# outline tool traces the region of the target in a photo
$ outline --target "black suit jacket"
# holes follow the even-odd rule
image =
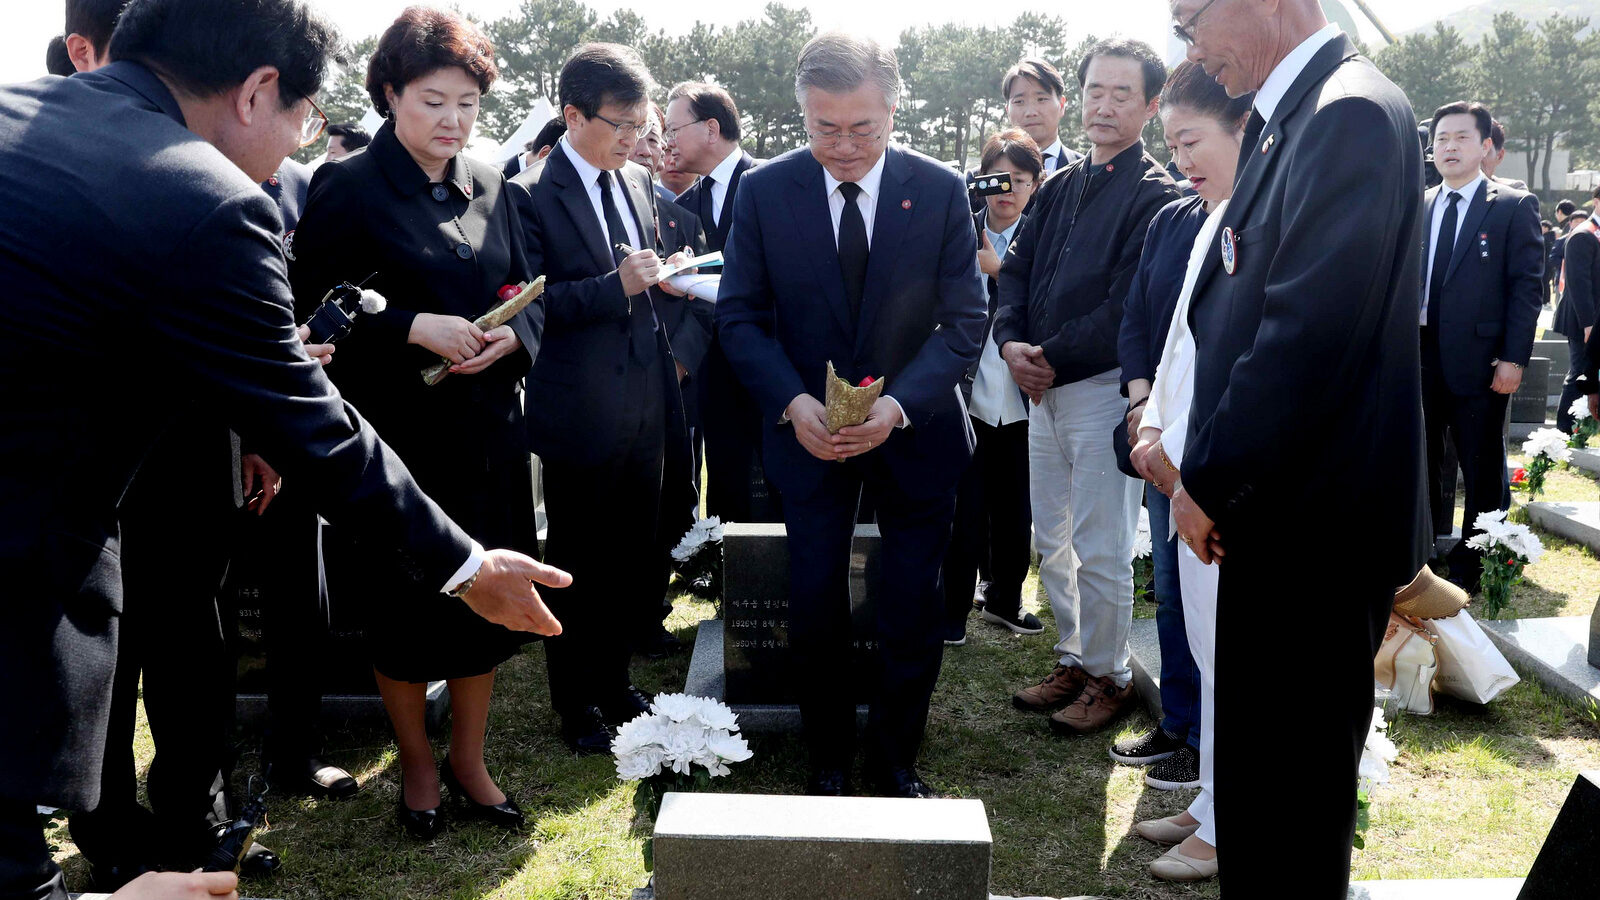
[[[1584,329],[1595,325],[1600,309],[1600,239],[1591,230],[1580,229],[1563,239],[1564,252],[1562,273],[1564,277],[1561,299],[1554,316],[1554,327],[1567,337],[1582,339]]]
[[[704,359],[713,339],[714,325],[714,304],[704,300],[671,298],[658,307],[664,329],[666,329],[675,358],[689,373],[682,382],[685,403],[690,404],[696,392],[690,386]],[[707,240],[700,218],[674,201],[658,200],[657,213],[660,225],[660,244],[658,251],[664,259],[686,246],[696,255],[707,253]],[[657,193],[671,193],[657,184]]]
[[[1422,166],[1412,110],[1404,95],[1342,36],[1322,48],[1289,89],[1258,139],[1242,149],[1237,187],[1196,282],[1189,314],[1198,347],[1190,432],[1182,463],[1182,485],[1235,547],[1272,548],[1263,555],[1279,557],[1306,533],[1329,535],[1350,527],[1361,529],[1360,565],[1343,567],[1340,575],[1364,585],[1400,586],[1410,582],[1428,555],[1419,356]],[[1230,237],[1235,249],[1233,273],[1224,270],[1222,248]]]
[[[712,201],[709,178],[703,177],[676,199],[678,203],[698,216],[705,230],[708,248],[716,252],[725,249],[732,222],[736,196],[739,184],[745,173],[756,166],[756,161],[747,153],[741,151],[740,159],[735,165],[726,190],[722,210],[722,222],[714,222],[712,214]]]
[[[405,551],[399,567],[421,582],[441,586],[469,555],[469,539],[417,488],[401,462],[340,396],[297,339],[276,207],[258,185],[185,125],[177,102],[151,71],[122,61],[97,72],[0,88],[0,321],[0,517],[0,578],[13,587],[0,640],[0,680],[28,700],[0,707],[0,798],[86,810],[97,805],[122,593],[117,519],[119,502],[146,452],[192,400],[207,404],[317,503],[324,516]],[[72,172],[41,190],[41,172]],[[173,577],[184,577],[184,562],[173,560]]]
[[[1494,359],[1526,365],[1530,356],[1543,296],[1544,248],[1540,231],[1537,198],[1528,193],[1485,179],[1460,215],[1460,227],[1438,300],[1436,316],[1442,375],[1451,393],[1463,396],[1488,392],[1492,380]],[[1433,247],[1427,246],[1434,203],[1443,187],[1427,190],[1421,212],[1425,245],[1421,265],[1424,275],[1432,267]]]
[[[527,416],[533,451],[543,459],[582,464],[611,457],[622,450],[633,435],[626,433],[625,409],[636,399],[627,397],[627,367],[630,361],[630,328],[634,317],[650,318],[652,303],[663,324],[683,315],[670,309],[686,302],[654,288],[632,299],[624,294],[614,258],[583,183],[562,142],[537,166],[507,182],[520,210],[529,270],[546,276],[546,320],[540,352],[528,379]],[[616,173],[622,180],[642,239],[650,246],[659,246],[654,192],[648,170],[630,161]],[[678,430],[684,429],[681,391],[668,390],[669,418]],[[671,358],[665,360],[671,384],[677,385]]]

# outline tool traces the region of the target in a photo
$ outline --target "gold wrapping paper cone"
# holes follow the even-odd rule
[[[825,402],[827,426],[830,434],[836,434],[844,427],[858,425],[866,420],[873,405],[881,395],[886,381],[882,377],[865,387],[853,386],[837,376],[831,360],[827,368],[827,374]]]

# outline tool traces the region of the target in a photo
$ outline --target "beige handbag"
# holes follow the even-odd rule
[[[1394,692],[1403,709],[1414,714],[1429,715],[1434,709],[1432,686],[1438,669],[1437,638],[1417,618],[1391,613],[1385,638],[1375,658],[1374,668],[1377,681]]]

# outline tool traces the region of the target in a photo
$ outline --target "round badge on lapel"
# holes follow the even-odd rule
[[[904,199],[901,205],[903,210],[910,210],[912,206],[912,202],[908,199]]]
[[[1223,266],[1226,273],[1231,276],[1235,274],[1237,262],[1237,248],[1235,234],[1231,227],[1225,227],[1222,232],[1221,239],[1221,257]]]

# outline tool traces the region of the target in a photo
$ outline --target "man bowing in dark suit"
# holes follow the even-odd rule
[[[1505,451],[1502,428],[1509,398],[1518,388],[1531,351],[1542,301],[1543,249],[1536,197],[1482,175],[1481,162],[1493,152],[1490,112],[1479,103],[1454,102],[1437,109],[1432,120],[1434,159],[1444,182],[1424,195],[1422,228],[1426,239],[1423,298],[1420,319],[1424,409],[1427,443],[1429,500],[1436,522],[1447,521],[1454,509],[1442,510],[1442,479],[1455,480],[1455,471],[1443,472],[1445,432],[1454,439],[1465,483],[1465,508],[1461,540],[1449,554],[1450,580],[1475,593],[1481,572],[1481,555],[1467,546],[1478,513],[1500,509],[1505,477]]]
[[[881,651],[870,692],[866,769],[878,793],[917,798],[930,793],[914,769],[942,653],[941,562],[950,538],[957,482],[972,453],[971,432],[957,384],[979,353],[987,305],[963,180],[938,162],[888,144],[900,86],[896,56],[874,41],[834,32],[813,38],[800,53],[795,85],[810,143],[747,174],[737,200],[717,311],[719,335],[733,367],[762,407],[766,466],[782,494],[790,544],[790,642],[811,764],[809,791],[819,794],[844,794],[856,736],[849,668],[850,612],[848,577],[851,538],[862,493],[874,502],[883,539],[884,593],[875,612]],[[829,362],[847,382],[884,378],[887,388],[863,423],[830,435],[821,398]]]
[[[0,422],[0,578],[14,586],[0,638],[0,680],[29,699],[0,710],[0,898],[68,897],[38,825],[37,804],[89,811],[97,806],[124,596],[118,507],[153,445],[188,413],[182,399],[204,402],[317,501],[319,513],[395,551],[390,565],[500,625],[547,633],[560,630],[529,583],[566,578],[520,554],[480,548],[419,489],[403,464],[333,387],[296,337],[278,211],[259,187],[289,152],[317,138],[323,124],[310,99],[319,89],[338,35],[299,0],[141,0],[125,11],[110,46],[112,64],[97,72],[0,88],[0,285]],[[177,897],[232,890],[232,875],[193,876],[150,873],[124,888],[128,896]],[[171,580],[200,579],[212,559],[174,556],[168,567]],[[39,171],[69,169],[75,176],[41,192]]]
[[[644,625],[658,626],[666,572],[660,566],[663,482],[687,478],[688,452],[677,361],[672,350],[668,306],[686,302],[656,287],[662,265],[655,200],[647,169],[629,161],[639,138],[649,130],[650,75],[635,52],[618,44],[584,44],[569,58],[560,75],[559,89],[567,131],[541,165],[510,181],[521,212],[530,270],[545,275],[546,324],[539,356],[528,378],[527,415],[533,448],[543,463],[549,530],[546,558],[574,573],[574,587],[551,593],[549,601],[567,625],[563,637],[546,643],[552,705],[561,717],[563,737],[577,753],[609,753],[610,728],[648,709],[648,699],[628,682],[629,657]]]
[[[1220,562],[1216,632],[1215,749],[1216,860],[1229,897],[1276,897],[1292,876],[1296,898],[1344,900],[1355,820],[1357,766],[1373,710],[1372,668],[1396,590],[1412,581],[1428,556],[1418,335],[1423,167],[1409,102],[1323,14],[1318,0],[1173,0],[1171,10],[1189,56],[1236,97],[1257,90],[1241,153],[1237,187],[1195,281],[1189,313],[1197,348],[1189,435],[1172,509],[1178,532],[1202,563]],[[1294,674],[1262,674],[1262,654],[1286,616],[1316,638],[1294,642]],[[1283,748],[1263,743],[1262,710],[1294,717]],[[1349,540],[1356,558],[1346,565],[1326,549],[1308,570],[1306,549]]]

